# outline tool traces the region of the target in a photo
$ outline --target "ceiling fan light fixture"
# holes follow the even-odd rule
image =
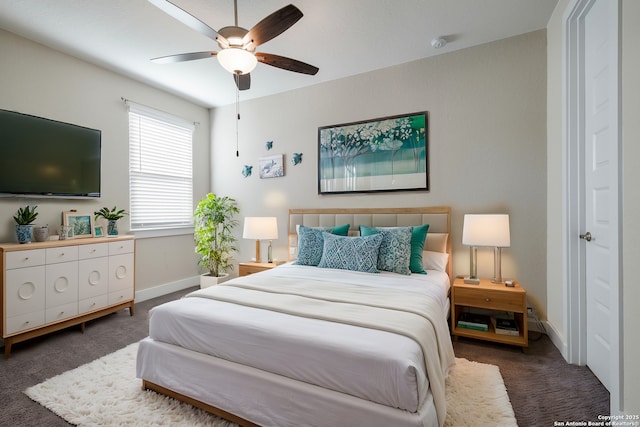
[[[258,61],[254,54],[240,48],[230,47],[231,48],[224,49],[218,52],[217,57],[221,65],[228,71],[234,74],[238,74],[243,75],[251,72],[256,66]]]

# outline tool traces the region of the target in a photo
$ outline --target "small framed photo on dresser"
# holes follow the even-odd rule
[[[94,237],[95,232],[93,215],[89,213],[82,213],[75,211],[65,211],[62,215],[63,226],[70,226],[73,230],[73,238],[87,238]]]

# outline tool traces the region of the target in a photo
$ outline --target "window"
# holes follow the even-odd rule
[[[184,120],[150,108],[129,102],[129,165],[130,187],[130,210],[131,230],[167,229],[189,227],[193,225],[193,205],[192,140],[194,125]]]

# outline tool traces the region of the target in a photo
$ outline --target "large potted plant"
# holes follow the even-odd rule
[[[94,212],[95,218],[96,220],[101,217],[107,220],[107,236],[118,236],[119,232],[118,233],[117,221],[123,217],[123,216],[129,214],[123,209],[118,210],[115,206],[111,209],[104,207],[99,210]]]
[[[31,225],[38,215],[38,211],[36,213],[37,205],[32,207],[28,205],[23,208],[19,208],[17,212],[13,217],[16,223],[16,230],[18,242],[22,244],[31,242],[33,233],[33,226]]]
[[[195,252],[200,255],[199,264],[208,271],[201,276],[201,289],[226,280],[229,276],[228,272],[233,269],[232,254],[238,250],[236,244],[237,240],[232,231],[240,223],[233,217],[240,212],[235,200],[226,196],[222,198],[210,193],[198,203],[194,215],[194,224]]]

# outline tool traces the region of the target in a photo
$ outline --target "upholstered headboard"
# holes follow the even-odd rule
[[[358,235],[360,225],[372,227],[416,226],[424,224],[430,224],[424,249],[424,251],[445,252],[449,254],[449,258],[446,271],[452,278],[452,264],[450,231],[451,227],[451,209],[447,206],[441,207],[387,208],[345,208],[333,209],[329,208],[311,209],[289,209],[288,235],[289,249],[289,259],[295,259],[297,251],[297,226],[302,225],[310,227],[332,227],[345,224],[350,224],[349,235]]]

